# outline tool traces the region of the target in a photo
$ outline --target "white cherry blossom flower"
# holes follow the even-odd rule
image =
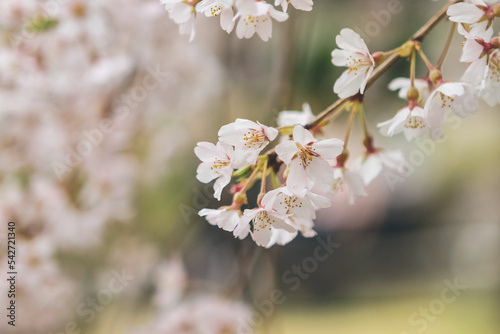
[[[358,93],[363,94],[369,77],[375,66],[375,62],[364,41],[359,34],[348,28],[344,28],[336,38],[337,45],[340,49],[333,50],[332,55],[332,63],[336,66],[343,66],[348,67],[334,84],[334,91],[341,98],[347,98]]]
[[[472,85],[466,83],[456,82],[447,82],[442,84],[441,84],[432,92],[425,105],[424,110],[424,117],[428,126],[431,128],[431,135],[432,139],[438,139],[442,136],[441,125],[445,118],[447,110],[450,110],[460,117],[464,118],[471,114],[475,113],[477,109],[476,92]]]
[[[206,218],[209,223],[229,232],[233,232],[234,236],[241,239],[245,238],[249,231],[249,229],[245,229],[241,228],[237,229],[241,222],[241,216],[242,214],[240,210],[235,210],[230,207],[222,207],[218,209],[209,209],[205,208],[199,211],[199,215]]]
[[[449,17],[450,21],[469,24],[473,24],[478,22],[485,14],[485,10],[488,6],[484,1],[480,0],[470,0],[472,1],[457,3],[452,5],[448,8],[447,13]]]
[[[252,37],[256,32],[263,41],[267,41],[272,35],[272,18],[279,22],[282,22],[289,18],[287,13],[278,11],[270,4],[263,2],[265,1],[245,0],[237,0],[236,5],[239,10],[234,19],[241,17],[236,28],[236,33],[238,38],[243,38],[247,39]]]
[[[242,224],[248,225],[251,221],[254,229],[251,233],[253,239],[257,245],[269,248],[272,244],[272,236],[275,230],[283,230],[292,234],[296,233],[296,229],[292,227],[288,218],[290,215],[271,210],[262,207],[254,209],[246,209],[242,217]]]
[[[297,125],[293,131],[293,141],[287,141],[280,144],[276,147],[276,152],[281,160],[289,165],[289,172],[286,183],[292,192],[302,198],[307,191],[306,187],[308,178],[314,182],[318,187],[330,188],[333,183],[333,170],[325,159],[334,159],[342,152],[344,142],[336,138],[319,141],[307,130],[303,126]]]
[[[331,204],[329,199],[320,195],[312,193],[309,189],[313,185],[311,183],[305,196],[301,198],[293,194],[288,187],[281,187],[266,193],[262,200],[262,205],[267,209],[283,213],[292,214],[289,218],[291,225],[301,232],[306,237],[311,237],[316,235],[316,232],[312,229],[314,226],[313,219],[317,218],[315,211],[321,208],[328,208]]]
[[[175,23],[179,24],[179,31],[181,35],[190,35],[190,41],[194,40],[195,34],[195,28],[194,23],[196,15],[195,7],[186,1],[180,0],[159,0],[165,5],[165,9],[169,12],[169,16]]]
[[[398,97],[406,100],[408,91],[411,86],[411,82],[410,78],[405,78],[401,77],[393,80],[389,83],[388,88],[392,91],[398,91]],[[427,99],[430,94],[430,81],[423,79],[415,79],[414,84],[417,89],[419,93],[419,102],[423,102],[427,100]]]
[[[234,14],[233,10],[234,0],[203,0],[197,4],[195,8],[199,12],[204,13],[208,17],[220,17],[220,22],[221,28],[228,33],[229,33],[233,30],[235,22],[233,21]]]
[[[208,142],[199,142],[195,149],[195,153],[202,162],[197,169],[197,179],[203,183],[208,183],[214,179],[217,179],[214,185],[214,197],[219,200],[220,200],[222,190],[231,180],[233,169],[241,167],[240,159],[237,159],[233,146],[220,141],[216,145]]]
[[[477,85],[479,85],[484,78],[485,73],[488,69],[488,64],[489,60],[488,53],[494,50],[488,49],[490,45],[490,41],[493,35],[493,30],[492,28],[484,30],[475,28],[480,25],[479,24],[468,32],[460,24],[458,27],[459,32],[466,37],[466,40],[463,47],[460,61],[463,62],[470,63],[463,77],[464,81]]]
[[[304,102],[302,111],[291,111],[285,110],[280,112],[277,118],[277,123],[279,127],[283,127],[290,126],[300,125],[304,126],[313,120],[315,116],[312,112],[310,105]]]
[[[255,163],[260,152],[264,148],[277,137],[279,131],[273,128],[249,120],[241,119],[236,119],[235,122],[222,126],[218,133],[219,137],[219,140],[234,146],[246,156],[247,163],[251,164]]]
[[[313,6],[313,0],[275,0],[275,6],[279,5],[283,8],[284,12],[287,12],[289,2],[295,9],[306,11],[311,11]]]
[[[478,96],[480,97],[492,107],[500,103],[500,50],[496,50],[490,54],[487,68],[485,72],[484,78],[479,86],[477,87],[478,91]]]
[[[351,171],[344,167],[333,167],[334,175],[334,183],[332,189],[335,194],[339,191],[347,191],[350,204],[354,204],[356,196],[366,196],[368,195],[365,189],[362,177],[358,173]]]
[[[404,166],[405,159],[401,150],[390,150],[378,149],[374,152],[368,152],[364,155],[359,157],[353,161],[353,170],[357,170],[365,185],[368,185],[385,169],[396,171],[401,171]]]
[[[418,106],[411,107],[407,106],[398,111],[396,115],[391,119],[387,121],[379,123],[378,126],[382,135],[391,137],[395,134],[402,132],[404,132],[405,138],[409,141],[415,138],[421,138],[425,136],[428,129],[425,120],[425,116],[424,109]]]

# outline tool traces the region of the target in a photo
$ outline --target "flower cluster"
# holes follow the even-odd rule
[[[426,57],[420,43],[424,36],[419,33],[402,45],[390,51],[371,53],[360,35],[348,28],[342,29],[336,40],[338,48],[332,51],[332,64],[346,68],[332,88],[340,99],[316,118],[306,103],[303,111],[282,111],[278,117],[278,128],[268,127],[251,121],[238,119],[233,123],[223,126],[219,132],[219,141],[216,145],[204,142],[198,143],[195,152],[202,162],[198,168],[197,180],[206,183],[216,179],[214,197],[220,200],[223,188],[235,177],[237,182],[232,188],[233,204],[215,209],[204,209],[199,212],[211,224],[233,233],[235,237],[244,238],[249,234],[259,246],[269,247],[275,244],[283,245],[295,238],[299,232],[306,237],[315,236],[314,222],[316,210],[331,206],[330,199],[322,195],[334,194],[339,190],[347,190],[351,204],[357,196],[367,196],[366,187],[385,169],[400,172],[404,171],[405,160],[401,151],[389,151],[375,146],[373,136],[369,133],[364,112],[363,95],[372,82],[398,58],[406,58],[411,61],[409,78],[395,78],[388,87],[408,102],[390,119],[378,124],[381,134],[389,137],[402,132],[408,141],[428,136],[435,141],[444,137],[442,126],[451,113],[463,119],[477,111],[479,97],[492,106],[500,103],[500,37],[494,37],[493,22],[500,14],[500,4],[485,3],[481,0],[471,0],[446,6],[449,19],[458,25],[458,31],[465,39],[461,61],[469,64],[460,82],[444,80],[441,68],[456,29],[451,30],[439,60],[434,64]],[[314,136],[322,135],[322,129],[333,115],[345,111],[350,114],[344,141],[335,138],[319,140]],[[354,120],[358,115],[362,125],[364,153],[352,161],[347,147]],[[256,207],[248,208],[247,192],[259,178],[261,184]],[[423,78],[415,78],[417,55],[423,60],[429,73]],[[284,135],[276,147],[262,154],[262,150],[280,134]],[[272,190],[265,184],[268,177],[272,179]],[[301,5],[291,1],[296,8],[302,9]]]
[[[281,22],[288,19],[287,9],[289,3],[298,10],[308,11],[312,10],[313,4],[313,0],[276,0],[275,5],[259,0],[160,0],[168,12],[171,19],[179,25],[180,34],[185,34],[190,35],[190,42],[195,38],[195,20],[198,14],[202,14],[208,17],[219,17],[221,28],[228,33],[232,32],[237,20],[236,33],[238,38],[243,39],[251,38],[256,32],[262,40],[266,41],[272,36],[272,19]],[[277,5],[281,6],[281,11],[276,9]]]

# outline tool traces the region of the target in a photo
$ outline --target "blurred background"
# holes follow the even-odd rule
[[[377,147],[402,150],[407,158],[419,156],[410,173],[393,184],[382,176],[368,187],[369,194],[350,206],[344,193],[335,196],[332,207],[319,212],[316,222],[318,238],[298,238],[289,244],[261,250],[250,240],[235,240],[231,234],[210,225],[196,214],[203,207],[216,208],[231,202],[227,192],[220,203],[212,198],[213,188],[194,179],[199,161],[192,150],[198,141],[216,142],[219,127],[242,117],[274,126],[280,110],[300,110],[307,101],[316,114],[335,101],[332,85],[343,70],[330,64],[336,36],[343,27],[353,28],[365,39],[371,51],[389,50],[402,43],[443,5],[444,1],[395,1],[380,1],[356,0],[316,1],[312,12],[299,12],[291,8],[289,21],[273,24],[273,38],[266,43],[257,38],[242,40],[221,30],[217,21],[199,17],[196,22],[197,36],[191,44],[179,31],[159,2],[146,0],[65,1],[3,0],[0,4],[0,175],[0,266],[7,277],[7,222],[16,221],[17,289],[17,327],[8,326],[2,313],[1,333],[186,333],[221,334],[242,333],[443,334],[500,334],[500,140],[498,107],[492,109],[482,102],[478,114],[447,124],[446,139],[438,144],[406,142],[402,136],[382,138],[375,125],[390,118],[405,103],[386,88],[392,78],[409,75],[408,63],[402,59],[378,81],[365,96],[365,112]],[[437,61],[449,28],[447,23],[441,23],[422,44],[431,61]],[[443,71],[445,80],[459,80],[465,65],[458,63],[461,39],[456,35]],[[346,114],[328,126],[324,136],[344,138]],[[360,126],[356,126],[350,144],[351,156],[362,154]],[[1,279],[0,308],[6,313],[8,281]],[[420,62],[418,74],[425,77],[425,66]]]

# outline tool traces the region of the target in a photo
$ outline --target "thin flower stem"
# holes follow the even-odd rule
[[[349,118],[346,131],[344,143],[344,152],[346,152],[352,128],[354,121],[356,115],[358,110],[358,105],[359,107],[360,103],[354,103],[352,109],[351,109]]]
[[[262,195],[266,193],[266,174],[268,163],[268,159],[265,159],[264,166],[263,164],[262,170],[261,187],[260,194]],[[258,204],[260,204],[259,202]]]
[[[259,166],[257,165],[250,176],[245,180],[245,183],[239,193],[244,193],[248,190],[250,186],[253,182],[257,175],[260,170]],[[267,157],[264,158],[266,162],[265,163],[267,167]]]
[[[451,43],[453,39],[455,31],[457,27],[457,23],[456,22],[452,22],[446,42],[441,55],[437,63],[436,64],[436,68],[440,70],[449,51]]]
[[[410,75],[411,87],[415,87],[415,79],[416,61],[416,57],[415,48],[413,48],[411,56],[410,73]]]
[[[435,68],[429,60],[421,48],[419,44],[420,43],[415,43],[415,48],[418,52],[420,56],[426,65],[430,72],[431,71],[435,69]]]
[[[359,107],[359,113],[363,129],[364,137],[364,139],[371,138],[371,136],[368,130],[366,118],[364,111],[364,107],[363,104],[360,104]]]
[[[428,21],[409,39],[421,42],[447,14],[446,13],[449,6],[464,1],[462,0],[452,0],[443,7]],[[332,113],[337,112],[337,109],[343,106],[350,98],[345,99],[339,99],[319,114],[317,115],[315,119],[305,126],[307,129],[311,129],[330,117]],[[365,90],[367,89],[383,74],[401,57],[399,53],[395,53],[390,56],[380,65],[374,70],[367,83]]]

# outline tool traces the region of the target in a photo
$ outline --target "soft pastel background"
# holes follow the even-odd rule
[[[332,66],[329,55],[335,47],[335,35],[345,26],[363,33],[371,50],[389,50],[403,42],[445,3],[441,1],[401,1],[401,13],[383,17],[391,1],[346,0],[316,1],[313,12],[291,11],[290,20],[273,26],[273,38],[266,44],[259,39],[241,40],[220,30],[217,20],[197,19],[197,38],[191,43],[181,35],[159,2],[146,0],[65,1],[3,0],[0,5],[0,265],[3,274],[0,285],[1,333],[199,333],[208,334],[251,333],[250,322],[258,323],[255,333],[430,334],[500,334],[500,138],[498,109],[481,104],[479,112],[460,123],[450,122],[443,143],[406,143],[402,137],[383,138],[376,132],[376,123],[388,119],[404,102],[385,88],[392,78],[408,75],[408,63],[403,59],[379,80],[366,95],[365,111],[378,146],[424,157],[422,163],[392,189],[383,176],[368,188],[369,195],[350,207],[344,194],[335,197],[332,208],[320,212],[316,221],[320,238],[332,240],[341,245],[294,289],[282,276],[314,254],[319,241],[299,237],[287,246],[261,250],[249,240],[240,241],[196,216],[199,209],[221,205],[211,197],[213,189],[194,179],[198,162],[192,149],[198,141],[216,141],[218,128],[240,116],[274,126],[279,110],[300,110],[307,100],[316,114],[336,100],[331,87],[342,70]],[[6,224],[10,219],[16,222],[18,274],[17,323],[15,330],[6,325]],[[436,307],[447,282],[457,282],[468,287],[423,325],[409,321],[422,308]],[[458,80],[465,66],[458,63],[460,38],[456,36],[443,71],[446,80]],[[437,60],[449,26],[442,22],[422,45],[433,61]],[[326,136],[344,137],[345,115],[327,127]],[[110,295],[109,283],[122,270],[132,277]],[[360,127],[356,125],[350,148],[353,155],[361,153]],[[280,305],[268,306],[274,288],[283,292]],[[59,179],[55,170],[68,159],[74,162]],[[110,120],[113,129],[97,134],[102,119]],[[71,154],[80,146],[87,153],[79,159]],[[96,296],[107,302],[89,305]],[[424,65],[419,64],[419,75],[425,75]],[[95,144],[81,144],[90,136]],[[228,193],[221,203],[230,203]]]

